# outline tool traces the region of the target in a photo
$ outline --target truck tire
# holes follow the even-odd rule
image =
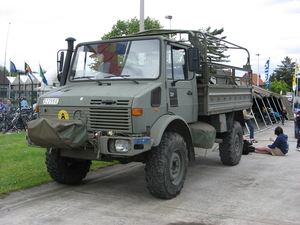
[[[152,195],[159,198],[164,199],[170,199],[177,196],[180,192],[183,187],[187,171],[188,159],[187,154],[187,150],[186,145],[182,136],[176,133],[165,132],[158,147],[153,148],[149,153],[146,160],[146,165],[145,169],[146,175],[147,187]]]
[[[238,164],[241,158],[243,150],[243,133],[242,128],[239,122],[235,121],[234,120],[233,125],[233,126],[230,132],[227,132],[223,134],[223,141],[219,146],[221,160],[223,164],[233,166]]]
[[[91,164],[91,160],[86,160],[76,159],[65,157],[60,156],[60,152],[59,149],[50,149],[48,148],[46,152],[46,160],[47,170],[50,175],[53,179],[59,183],[64,184],[75,184],[81,182],[86,176],[86,175],[89,171],[90,166]]]

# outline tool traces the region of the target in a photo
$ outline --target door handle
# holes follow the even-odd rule
[[[188,90],[187,95],[192,95],[192,93],[193,92],[189,91]]]

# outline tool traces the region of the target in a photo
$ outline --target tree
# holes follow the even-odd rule
[[[18,74],[19,70],[16,71],[18,72],[10,72],[6,67],[0,66],[0,71],[4,74],[6,75],[4,76],[9,76],[16,77]]]
[[[224,51],[226,51],[226,48],[225,48],[219,44],[213,43],[209,41],[209,38],[208,41],[207,45],[209,46],[208,48],[208,52],[209,56],[211,59],[211,61],[218,62],[230,62],[230,60],[228,60],[229,56],[224,54]],[[220,35],[224,32],[224,28],[219,29],[215,29],[211,31],[211,27],[209,27],[205,29],[204,28],[200,29],[198,29],[204,33],[206,33],[212,35],[221,39],[221,40],[225,40],[226,38],[226,36],[218,36]]]
[[[280,94],[281,90],[282,92],[282,94],[285,95],[287,91],[288,93],[289,89],[289,88],[287,84],[282,80],[279,81],[277,80],[274,81],[269,83],[271,84],[270,91],[272,91],[272,92]]]
[[[292,62],[292,59],[287,56],[286,56],[282,62],[281,60],[282,65],[278,65],[278,68],[274,70],[274,71],[270,77],[271,88],[272,86],[272,81],[282,81],[286,83],[287,84],[287,88],[288,90],[292,90],[292,78],[294,73],[295,67],[295,62]]]
[[[140,21],[135,17],[130,20],[124,21],[118,20],[117,23],[112,26],[112,29],[109,33],[105,34],[104,35],[101,39],[103,40],[108,39],[115,36],[119,36],[128,35],[134,33],[139,32],[139,27]],[[149,17],[147,17],[144,21],[145,30],[154,29],[154,28],[158,29],[163,28],[160,24],[158,20],[152,19]]]
[[[1,70],[4,75],[8,75],[9,73],[9,72],[6,67],[2,66],[0,66],[0,72]]]

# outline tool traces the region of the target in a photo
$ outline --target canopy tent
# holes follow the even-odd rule
[[[285,97],[281,95],[267,90],[256,86],[253,86],[253,98],[259,98],[261,99],[265,97],[274,97],[278,99],[283,98],[281,97]]]
[[[288,114],[288,118],[294,120],[294,114],[292,110],[291,106],[287,98],[287,97],[267,90],[253,85],[253,98],[252,113],[254,116],[254,126],[256,131],[261,131],[262,129],[266,129],[272,126],[277,126],[282,123],[282,118],[280,117],[280,113],[283,107],[285,107]],[[246,124],[247,129],[249,133],[249,130]],[[263,123],[259,123],[259,121],[262,122]]]
[[[11,86],[15,86],[14,85],[18,86],[20,83],[20,85],[24,85],[26,82],[28,78],[28,76],[24,75],[19,75],[16,77],[15,78],[11,84]]]

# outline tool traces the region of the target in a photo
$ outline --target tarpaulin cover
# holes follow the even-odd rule
[[[267,90],[256,86],[253,86],[253,98],[257,98],[261,99],[266,97],[266,98],[270,97],[274,97],[278,99],[282,98],[283,96],[281,95]]]
[[[77,148],[83,145],[88,139],[87,128],[85,123],[80,120],[49,119],[40,118],[35,120],[28,122],[28,136],[31,141],[35,144],[41,147],[50,148],[66,148],[68,149],[73,148]]]
[[[192,135],[195,148],[196,147],[204,148],[208,149],[212,147],[215,141],[216,133],[216,131],[214,127],[206,123],[202,122],[196,122],[189,125]]]

